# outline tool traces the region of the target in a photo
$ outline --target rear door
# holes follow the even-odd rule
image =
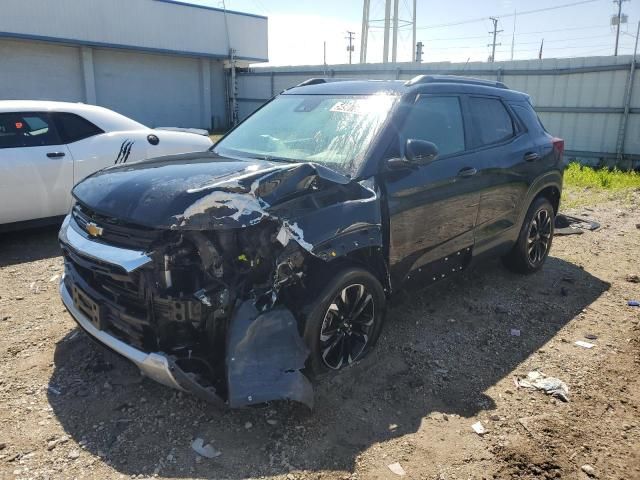
[[[474,165],[477,169],[480,191],[480,199],[475,236],[476,254],[501,244],[518,228],[517,222],[519,206],[527,191],[529,182],[528,167],[528,159],[535,158],[539,155],[538,146],[533,143],[531,137],[506,103],[499,97],[470,95],[465,98],[466,111],[471,124],[471,141],[474,154]]]
[[[422,276],[417,273],[425,273],[424,278],[430,281],[433,277],[431,269],[422,267],[451,260],[447,257],[452,254],[459,260],[463,251],[467,257],[473,245],[473,230],[478,209],[479,195],[475,177],[474,158],[468,151],[460,97],[456,95],[419,95],[411,107],[399,133],[399,142],[403,146],[407,139],[418,139],[433,142],[439,148],[439,157],[428,164],[411,169],[386,172],[385,187],[387,193],[390,230],[390,241],[389,254],[392,273],[395,281],[403,281],[408,274],[414,278]],[[456,265],[444,270],[450,272]],[[438,273],[438,277],[446,273]]]
[[[0,113],[0,223],[8,223],[64,215],[70,207],[70,193],[73,183],[73,160],[66,146],[62,144],[48,112],[17,112],[13,113]]]

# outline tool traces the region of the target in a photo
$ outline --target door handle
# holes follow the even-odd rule
[[[63,152],[50,152],[45,155],[50,158],[60,158],[65,156],[65,153]]]
[[[462,169],[458,172],[458,176],[463,177],[469,177],[474,175],[477,173],[477,169],[476,169],[472,167],[467,167]]]
[[[524,155],[524,160],[528,162],[530,162],[538,160],[540,157],[540,155],[538,153],[534,152],[529,152]]]

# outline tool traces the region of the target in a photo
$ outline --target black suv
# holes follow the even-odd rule
[[[290,398],[312,406],[313,392],[307,376],[343,368],[363,357],[380,336],[387,297],[410,281],[426,286],[467,268],[476,256],[501,256],[509,269],[528,274],[541,268],[549,252],[561,193],[563,141],[547,134],[525,94],[510,90],[503,83],[447,76],[419,76],[410,81],[346,81],[313,79],[278,95],[220,140],[209,152],[185,154],[107,168],[88,177],[74,188],[75,203],[59,234],[65,260],[65,275],[59,289],[65,304],[80,326],[96,339],[133,361],[146,375],[160,382],[233,407]]]

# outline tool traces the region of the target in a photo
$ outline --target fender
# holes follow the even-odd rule
[[[518,227],[516,237],[519,232],[529,207],[533,201],[542,190],[549,187],[556,187],[560,193],[562,193],[563,177],[563,171],[560,169],[554,169],[540,176],[534,180],[530,186],[523,200],[519,213],[517,225]]]

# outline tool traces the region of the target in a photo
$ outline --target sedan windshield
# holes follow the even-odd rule
[[[221,155],[246,157],[282,161],[319,163],[351,177],[357,172],[369,146],[388,114],[396,97],[384,94],[366,96],[324,95],[281,95],[259,110],[217,144],[214,151]]]

